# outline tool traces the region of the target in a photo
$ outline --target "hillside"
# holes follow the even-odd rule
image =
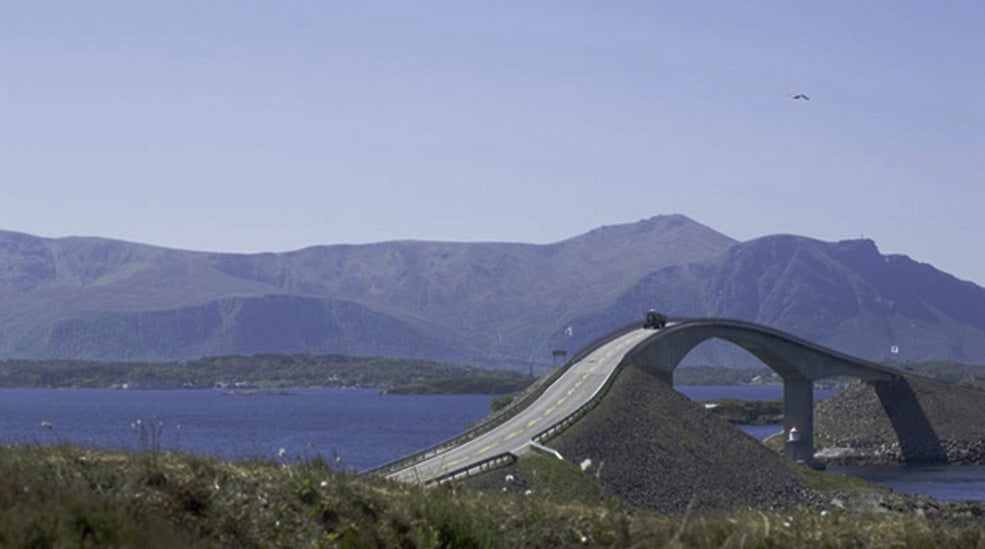
[[[64,357],[92,359],[184,359],[210,354],[293,352],[381,355],[501,364],[529,362],[545,355],[563,339],[564,321],[587,310],[598,310],[648,272],[670,264],[702,260],[726,250],[735,241],[682,216],[663,216],[633,224],[599,228],[579,237],[548,245],[488,243],[393,242],[356,246],[321,246],[287,253],[250,255],[189,252],[93,238],[44,239],[16,233],[0,233],[0,357],[23,358]]]
[[[547,366],[554,348],[573,352],[599,335],[637,319],[650,306],[681,316],[723,316],[763,323],[847,352],[875,360],[915,361],[933,358],[985,363],[985,289],[902,256],[883,256],[871,241],[824,242],[785,234],[740,243],[684,216],[672,215],[601,228],[552,244],[396,241],[375,244],[319,246],[285,253],[231,254],[186,251],[94,238],[45,238],[0,231],[0,358],[65,358],[107,360],[182,360],[220,354],[297,353],[418,358],[500,367]],[[691,360],[721,358],[733,364],[742,353],[710,343],[697,350]]]
[[[639,303],[653,303],[672,316],[702,316],[731,318],[765,324],[849,354],[876,361],[909,362],[941,358],[964,362],[980,362],[985,356],[985,289],[902,255],[882,255],[870,239],[829,243],[797,236],[775,235],[737,244],[715,259],[685,266],[670,266],[647,275],[603,312],[579,320],[585,324],[602,326],[612,318],[629,318],[640,309]],[[709,342],[694,351],[698,361],[723,359],[751,364],[753,359],[735,347]]]

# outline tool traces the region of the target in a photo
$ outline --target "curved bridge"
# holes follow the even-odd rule
[[[569,363],[563,373],[531,404],[500,424],[481,433],[468,433],[459,440],[424,451],[377,470],[395,479],[428,483],[468,474],[486,466],[513,460],[515,456],[533,450],[552,451],[540,444],[578,419],[605,396],[605,391],[621,366],[630,365],[646,369],[671,384],[674,369],[693,348],[710,339],[726,340],[747,350],[780,375],[784,384],[785,445],[787,457],[810,463],[813,459],[813,381],[834,376],[850,376],[878,384],[893,383],[901,379],[900,374],[894,370],[831,350],[774,329],[752,323],[721,319],[694,319],[669,324],[666,328],[655,330],[644,329],[620,330],[598,343],[597,347],[582,358]]]
[[[901,379],[900,374],[892,369],[835,351],[768,327],[751,323],[724,319],[693,319],[668,326],[632,349],[624,358],[623,364],[631,364],[650,371],[671,385],[673,372],[685,356],[698,345],[710,339],[719,339],[731,342],[753,354],[783,379],[785,448],[787,456],[798,461],[811,462],[813,458],[813,382],[820,379],[837,376],[853,377],[870,382],[894,382]]]

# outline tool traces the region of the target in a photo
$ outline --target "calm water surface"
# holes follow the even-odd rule
[[[69,442],[92,447],[141,449],[143,444],[132,424],[137,420],[163,422],[161,441],[164,448],[233,459],[276,456],[282,447],[290,458],[341,457],[346,466],[362,471],[455,435],[489,411],[490,397],[470,395],[431,396],[419,395],[380,395],[372,389],[291,389],[289,395],[264,394],[238,397],[225,390],[206,389],[196,390],[0,389],[0,440],[8,442]],[[50,431],[40,428],[43,421],[53,424]]]
[[[373,389],[291,389],[288,395],[266,394],[234,397],[228,390],[136,390],[0,389],[0,442],[70,443],[93,447],[141,449],[145,446],[133,425],[139,418],[146,425],[151,419],[162,423],[161,447],[231,459],[261,457],[274,460],[282,447],[290,459],[339,456],[347,468],[362,471],[449,438],[488,413],[491,397],[471,395],[380,395]],[[886,467],[830,469],[834,473],[853,474],[903,491],[928,494],[942,500],[985,499],[985,467]],[[694,400],[729,398],[749,400],[774,400],[782,397],[781,386],[677,386],[680,391]],[[777,425],[742,427],[759,440],[780,430]],[[815,399],[828,398],[834,390],[815,390]],[[42,429],[41,422],[50,422],[52,430]]]

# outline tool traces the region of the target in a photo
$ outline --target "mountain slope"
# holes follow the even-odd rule
[[[601,308],[648,273],[663,266],[712,258],[736,242],[683,216],[660,216],[636,223],[599,228],[582,236],[547,245],[492,243],[394,242],[357,246],[322,246],[281,254],[226,254],[189,252],[94,238],[45,239],[14,233],[0,233],[0,357],[175,358],[218,352],[252,352],[256,339],[271,342],[264,350],[295,350],[298,345],[329,352],[383,353],[500,364],[540,361],[561,341],[566,319]],[[349,316],[337,315],[320,330],[288,338],[276,335],[288,323],[311,316],[313,302],[327,312],[345,302]],[[223,312],[235,305],[266,303],[278,295],[286,309],[268,310],[248,318]],[[420,356],[412,344],[389,344],[390,330],[418,334]],[[350,330],[361,342],[343,345],[334,333]]]
[[[899,255],[881,255],[872,241],[825,242],[789,235],[770,236],[739,243],[683,216],[673,215],[605,227],[551,245],[401,241],[364,245],[320,246],[286,253],[228,254],[184,251],[96,238],[49,239],[0,231],[0,358],[182,359],[218,353],[299,352],[398,356],[513,367],[549,363],[554,348],[574,352],[599,335],[638,319],[651,306],[673,315],[729,317],[766,324],[842,351],[874,360],[946,359],[985,363],[985,289]],[[689,359],[743,361],[743,354],[726,345],[705,344]]]
[[[650,274],[619,298],[601,317],[623,317],[639,309],[639,303],[649,303],[673,315],[726,317],[765,324],[854,355],[873,360],[911,361],[946,358],[969,362],[985,362],[985,289],[901,255],[881,255],[872,240],[859,240],[828,243],[797,236],[781,235],[765,237],[736,245],[716,259],[682,267],[668,267]],[[713,352],[694,352],[703,361],[722,354],[722,345],[706,345]]]

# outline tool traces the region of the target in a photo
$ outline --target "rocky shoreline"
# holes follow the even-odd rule
[[[934,446],[904,450],[898,442],[889,442],[876,445],[856,446],[827,446],[816,450],[815,458],[826,465],[837,466],[897,466],[922,464],[931,465],[935,464],[960,466],[985,465],[985,441],[954,440],[945,440]],[[938,459],[938,449],[944,449],[944,461]]]
[[[985,392],[908,375],[904,380],[891,386],[879,387],[864,383],[852,384],[834,397],[818,403],[815,414],[816,458],[824,464],[849,466],[934,464],[941,465],[985,465],[985,426],[980,418],[985,417]]]

